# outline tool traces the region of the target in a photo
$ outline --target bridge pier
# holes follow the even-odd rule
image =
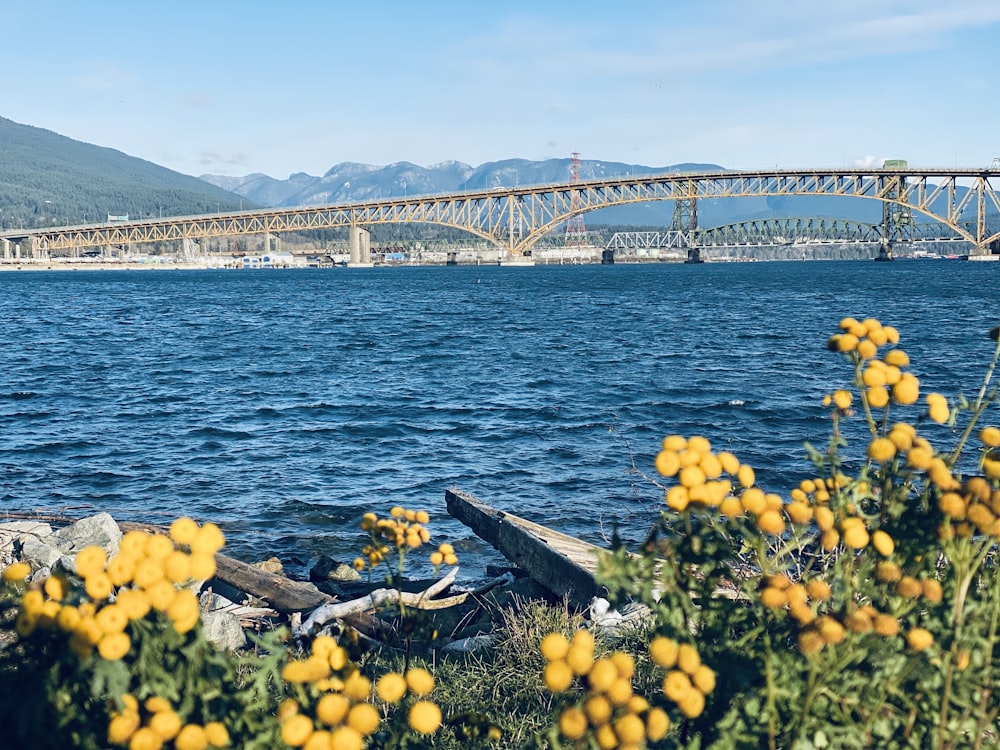
[[[885,262],[894,260],[892,249],[892,244],[889,242],[885,242],[879,245],[879,254],[875,257],[875,261]]]
[[[10,260],[10,248],[11,242],[7,239],[2,239],[3,255],[3,260]]]
[[[371,256],[371,250],[370,233],[363,228],[355,226],[350,227],[350,259],[348,263],[348,267],[373,267],[374,264]]]
[[[697,264],[705,262],[701,257],[699,247],[689,247],[687,253],[687,257],[684,262],[687,264]]]

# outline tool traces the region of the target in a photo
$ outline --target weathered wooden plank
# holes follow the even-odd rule
[[[449,514],[469,527],[481,538],[489,543],[541,585],[556,594],[565,597],[576,606],[587,607],[599,591],[595,578],[598,556],[602,552],[601,548],[507,512],[496,510],[461,490],[449,489],[446,493],[446,503]]]

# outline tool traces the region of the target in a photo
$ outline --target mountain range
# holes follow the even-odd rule
[[[473,166],[452,160],[427,167],[401,161],[384,167],[343,161],[319,176],[298,172],[283,180],[257,173],[239,177],[206,174],[199,177],[185,175],[116,150],[74,140],[50,131],[0,118],[0,228],[49,226],[100,221],[107,215],[128,215],[134,218],[201,214],[240,209],[306,206],[466,190],[505,188],[572,181],[573,161],[570,157],[540,161],[510,159]],[[860,221],[879,221],[880,209],[878,202],[834,197],[771,196],[698,201],[699,225],[705,227],[759,218],[823,216]],[[602,209],[585,214],[587,225],[658,227],[670,225],[674,206],[668,200]],[[581,180],[690,171],[723,171],[719,164],[687,162],[658,167],[596,160],[580,159],[576,169]]]

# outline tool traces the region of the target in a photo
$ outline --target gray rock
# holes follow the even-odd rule
[[[217,610],[203,611],[201,615],[203,635],[210,642],[220,651],[232,651],[240,649],[246,645],[247,639],[239,619],[225,610]]]
[[[14,521],[0,524],[0,569],[20,560],[20,548],[25,538],[33,538],[37,539],[49,537],[52,533],[51,527],[48,523],[29,521]]]
[[[56,546],[67,554],[72,555],[89,546],[101,546],[107,551],[109,557],[117,553],[122,536],[122,532],[113,517],[107,513],[100,513],[82,519],[58,531],[53,535],[57,541]]]
[[[66,556],[57,546],[54,546],[55,539],[54,535],[43,538],[28,534],[21,539],[20,559],[31,565],[33,569],[46,568],[53,568]]]

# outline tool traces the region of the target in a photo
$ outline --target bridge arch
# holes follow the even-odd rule
[[[975,247],[974,255],[988,256],[1000,242],[1000,230],[988,229],[987,218],[1000,217],[1000,200],[989,183],[1000,171],[973,169],[842,169],[743,171],[673,173],[399,198],[332,205],[246,211],[227,213],[28,230],[10,230],[0,234],[0,240],[11,242],[27,241],[32,247],[53,251],[84,247],[255,234],[265,234],[394,223],[429,223],[461,229],[490,242],[509,256],[525,255],[545,235],[574,217],[598,209],[637,203],[770,196],[826,196],[862,198],[898,205],[946,225]]]

